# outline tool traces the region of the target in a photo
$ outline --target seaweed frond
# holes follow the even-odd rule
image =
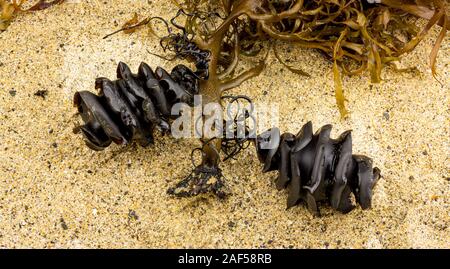
[[[319,0],[251,0],[223,1],[187,0],[177,5],[185,10],[184,14],[192,14],[186,18],[185,28],[201,48],[212,50],[212,57],[218,58],[217,70],[228,70],[223,74],[230,75],[240,59],[238,56],[254,57],[259,54],[267,41],[274,44],[280,41],[319,51],[332,62],[335,87],[336,102],[342,117],[347,115],[341,75],[360,75],[367,71],[370,75],[372,84],[382,82],[382,71],[384,67],[398,61],[405,55],[413,50],[425,37],[434,25],[443,26],[430,54],[430,65],[433,76],[437,77],[436,64],[437,54],[449,27],[447,12],[448,4],[442,0],[425,1],[421,0],[383,0],[378,4],[370,4],[366,1],[346,0],[323,1]],[[275,56],[288,70],[307,77],[307,73],[284,63],[274,47]],[[420,29],[417,23],[417,17],[427,20],[426,26]],[[221,45],[216,44],[221,37]],[[220,75],[222,80],[226,75]]]

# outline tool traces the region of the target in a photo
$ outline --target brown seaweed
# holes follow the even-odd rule
[[[29,11],[34,11],[43,10],[53,6],[59,4],[63,3],[65,0],[55,0],[51,1],[39,0],[40,1],[28,9],[26,10]]]
[[[11,3],[5,0],[0,0],[0,31],[6,30],[14,16],[18,13],[23,12],[29,12],[43,10],[51,7],[57,4],[62,4],[65,0],[54,0],[49,2],[42,0],[40,0],[28,9],[21,9],[26,0],[20,0],[18,3],[17,0],[13,0]]]
[[[192,14],[186,18],[185,29],[192,36],[195,43],[202,49],[212,51],[212,58],[218,58],[219,68],[234,67],[238,59],[233,55],[255,55],[254,49],[267,41],[277,40],[320,51],[332,61],[337,105],[343,117],[347,115],[341,75],[359,75],[366,71],[370,74],[371,82],[377,83],[382,80],[382,70],[384,66],[400,60],[402,56],[412,51],[428,33],[432,26],[438,24],[443,27],[430,54],[430,66],[433,74],[436,78],[436,60],[438,51],[448,28],[447,4],[444,0],[420,1],[408,0],[396,1],[384,0],[377,4],[369,4],[365,1],[343,0],[322,1],[318,0],[237,0],[211,1],[189,0],[176,5],[185,9],[184,14]],[[411,20],[411,16],[417,16],[428,20],[427,24],[420,32]],[[276,52],[276,57],[291,71],[303,75],[307,74],[291,66],[286,66]],[[223,42],[220,46],[214,45],[221,37]],[[261,50],[256,49],[256,55]],[[221,52],[214,53],[215,49]]]

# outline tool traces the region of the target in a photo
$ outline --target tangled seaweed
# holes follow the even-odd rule
[[[371,4],[365,0],[225,0],[221,1],[203,0],[187,0],[183,3],[172,1],[184,11],[180,12],[187,16],[183,31],[190,35],[201,50],[220,51],[216,55],[220,70],[230,70],[225,75],[230,75],[239,61],[238,55],[247,56],[256,56],[268,41],[284,42],[319,51],[333,64],[333,77],[335,84],[336,103],[343,118],[349,113],[346,108],[342,80],[342,73],[349,76],[362,74],[368,70],[372,84],[382,81],[381,73],[384,66],[391,65],[397,70],[396,63],[406,54],[412,51],[425,37],[432,27],[437,24],[443,27],[430,54],[430,64],[433,76],[437,79],[436,60],[439,49],[449,27],[447,13],[448,3],[443,0],[381,0],[376,4]],[[290,70],[299,75],[308,76],[306,72],[294,68],[283,63],[275,51],[276,57]],[[420,17],[429,22],[420,30],[414,19]],[[222,39],[218,49],[215,40]]]
[[[149,53],[169,61],[172,61],[176,59],[186,60],[195,63],[196,69],[195,73],[199,79],[208,79],[209,73],[208,75],[209,70],[208,65],[210,55],[209,51],[199,49],[197,45],[192,40],[192,36],[189,35],[184,27],[177,24],[176,20],[181,14],[185,14],[183,10],[179,10],[176,16],[170,20],[171,25],[182,32],[174,32],[167,21],[160,17],[153,17],[147,18],[139,22],[137,13],[136,12],[133,18],[125,23],[122,28],[112,33],[105,36],[104,39],[105,39],[120,32],[130,33],[134,32],[138,28],[145,25],[150,25],[151,32],[156,36],[157,35],[151,26],[152,21],[159,21],[163,23],[167,30],[167,35],[160,38],[160,45],[164,52],[170,52],[174,55],[170,58],[169,58],[149,52]]]
[[[273,128],[258,136],[256,140],[256,146],[259,159],[264,165],[263,172],[278,170],[278,176],[275,181],[277,189],[288,188],[288,193],[287,207],[289,208],[295,205],[300,201],[305,201],[310,212],[315,215],[320,215],[318,206],[319,202],[326,201],[335,209],[343,213],[348,213],[355,207],[352,203],[350,196],[353,193],[357,203],[364,209],[370,209],[373,189],[380,177],[380,169],[372,167],[372,160],[366,156],[358,155],[352,155],[352,140],[350,131],[345,132],[337,139],[330,139],[331,125],[325,125],[313,134],[312,123],[308,121],[296,135],[285,133],[281,135],[278,128]]]
[[[191,154],[191,158],[194,168],[190,174],[174,186],[168,189],[166,193],[180,198],[197,196],[197,195],[211,192],[219,198],[223,200],[226,196],[226,194],[222,189],[226,183],[221,169],[215,163],[211,163],[209,158],[205,153],[205,147],[209,143],[203,143],[203,147],[194,149]],[[202,164],[196,165],[193,158],[193,154],[197,151],[201,152]],[[220,153],[216,152],[217,156]]]
[[[5,0],[0,0],[0,31],[6,30],[14,16],[20,12],[28,12],[42,10],[46,9],[57,4],[62,4],[65,0],[54,0],[49,2],[41,0],[29,8],[27,9],[22,9],[22,6],[25,2],[25,0],[20,0],[18,3],[17,0],[13,0],[12,3]]]
[[[256,120],[254,116],[254,108],[252,100],[248,96],[242,95],[232,96],[234,95],[226,95],[221,98],[228,101],[225,111],[226,111],[226,118],[224,121],[224,125],[223,136],[221,142],[221,149],[225,156],[223,161],[227,161],[229,159],[234,159],[243,150],[247,149],[251,144],[252,140],[251,138],[255,136],[256,132],[255,128],[256,126]],[[236,104],[237,111],[233,112],[232,106]],[[243,105],[247,102],[248,106]]]
[[[86,90],[77,92],[74,97],[74,102],[85,124],[76,129],[81,131],[85,139],[86,144],[93,150],[102,150],[113,142],[123,145],[135,140],[143,147],[153,143],[153,132],[156,127],[164,133],[170,130],[171,106],[181,102],[193,105],[193,95],[198,93],[198,83],[195,75],[190,69],[183,65],[179,65],[173,68],[170,75],[164,68],[157,67],[155,72],[145,63],[140,64],[138,74],[132,74],[128,66],[120,62],[117,69],[117,80],[113,81],[106,78],[97,78],[95,84],[99,92],[98,96]]]

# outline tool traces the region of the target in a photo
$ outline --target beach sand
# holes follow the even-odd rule
[[[118,61],[127,62],[134,72],[141,61],[169,70],[180,61],[168,62],[147,52],[162,53],[157,40],[143,30],[130,35],[119,34],[103,41],[103,36],[118,28],[136,12],[142,16],[162,15],[168,19],[176,13],[176,8],[163,1],[72,1],[41,12],[18,15],[6,32],[0,33],[0,248],[199,248],[450,248],[450,193],[449,128],[450,44],[448,34],[439,53],[437,68],[442,85],[432,77],[428,62],[433,43],[440,29],[435,27],[427,40],[401,62],[405,66],[416,66],[421,74],[398,73],[389,68],[384,69],[382,84],[369,84],[369,76],[345,77],[344,84],[350,118],[342,122],[335,104],[332,65],[316,52],[285,45],[283,51],[290,50],[290,62],[312,75],[309,79],[289,72],[271,54],[266,70],[256,79],[246,82],[232,92],[249,95],[255,102],[278,104],[280,130],[296,133],[305,122],[312,120],[315,130],[324,124],[333,123],[333,138],[349,128],[353,130],[353,152],[370,156],[381,170],[383,177],[374,190],[373,209],[363,211],[359,207],[344,216],[326,206],[321,207],[322,217],[314,218],[303,205],[286,210],[286,191],[277,191],[274,187],[275,172],[264,174],[252,146],[236,159],[221,164],[230,196],[223,202],[210,195],[187,199],[175,199],[166,194],[166,190],[191,171],[190,151],[200,143],[194,139],[178,140],[157,135],[154,147],[144,148],[134,145],[125,148],[114,145],[101,152],[95,152],[86,147],[81,136],[71,132],[79,121],[72,103],[73,94],[80,90],[94,91],[94,79],[100,76],[114,78]],[[46,98],[33,95],[40,90],[48,90]]]

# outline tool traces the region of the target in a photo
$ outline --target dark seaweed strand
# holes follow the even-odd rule
[[[88,91],[77,92],[74,97],[74,102],[85,124],[79,127],[85,139],[86,144],[93,150],[102,150],[114,142],[118,144],[127,144],[134,140],[144,147],[153,143],[153,132],[155,128],[167,133],[170,128],[169,122],[173,117],[170,113],[173,105],[182,102],[193,106],[193,96],[198,93],[198,82],[197,75],[185,65],[179,65],[172,69],[170,74],[163,68],[157,66],[155,73],[146,63],[141,63],[137,74],[133,74],[128,66],[121,62],[117,69],[117,80],[112,81],[106,78],[96,78],[95,87],[100,90],[98,96]]]
[[[209,64],[210,52],[206,50],[202,50],[193,42],[188,38],[186,33],[184,31],[183,34],[178,33],[176,34],[171,34],[168,36],[161,39],[160,43],[164,51],[168,50],[174,52],[177,58],[184,60],[184,59],[188,59],[195,63],[196,69],[195,73],[199,79],[207,80],[209,77]],[[167,44],[164,43],[167,42]]]
[[[277,189],[288,188],[287,208],[289,208],[303,201],[307,204],[309,211],[316,215],[320,215],[318,203],[323,202],[329,203],[333,208],[343,213],[349,213],[355,206],[351,200],[352,192],[356,201],[364,209],[371,208],[372,190],[380,177],[380,169],[372,167],[372,160],[366,156],[358,155],[352,155],[352,140],[350,131],[345,132],[336,139],[330,139],[331,125],[325,125],[313,134],[312,122],[307,122],[297,134],[285,133],[281,135],[278,128],[273,128],[259,135],[256,140],[256,146],[259,160],[264,164],[263,172],[278,170],[278,176],[275,181]]]

